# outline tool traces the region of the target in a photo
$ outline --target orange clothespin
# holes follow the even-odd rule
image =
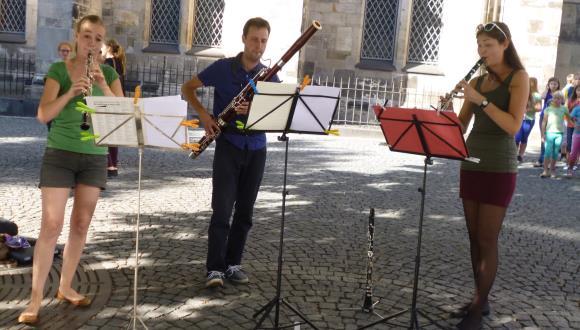
[[[300,85],[300,90],[303,90],[306,86],[310,84],[312,80],[311,79],[309,75],[305,75],[301,84]]]
[[[191,128],[198,128],[199,126],[199,120],[195,119],[191,119],[193,120],[184,120],[179,124],[182,126],[188,127]]]
[[[185,144],[181,144],[182,149],[187,150],[194,151],[199,151],[201,145],[198,143],[183,143]]]
[[[137,105],[138,101],[138,100],[141,96],[141,87],[142,86],[138,85],[135,87],[134,94],[134,105]]]

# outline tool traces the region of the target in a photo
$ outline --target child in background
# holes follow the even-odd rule
[[[565,131],[564,119],[570,121],[570,116],[567,108],[565,105],[565,99],[563,93],[559,91],[557,91],[552,94],[552,99],[549,107],[544,110],[544,116],[541,125],[542,137],[542,141],[544,144],[545,153],[544,154],[544,171],[540,176],[543,178],[550,176],[555,179],[556,175],[556,165]]]
[[[536,78],[530,76],[529,81],[529,94],[526,112],[524,116],[523,122],[521,127],[515,137],[515,142],[518,149],[518,154],[517,159],[519,163],[523,163],[523,158],[527,145],[529,136],[535,123],[535,117],[536,113],[542,109],[542,97],[538,90],[538,83]]]
[[[569,177],[573,176],[574,167],[580,154],[580,86],[577,86],[572,95],[572,99],[569,105],[569,110],[571,110],[571,115],[570,113],[571,120],[574,124],[574,130],[572,136],[571,151],[568,158],[568,168],[566,176]]]
[[[542,109],[540,113],[539,128],[543,137],[542,129],[542,125],[544,116],[544,110],[549,106],[552,99],[554,93],[560,89],[560,84],[559,80],[555,77],[551,77],[549,80],[543,93],[542,92],[543,105]],[[544,148],[544,144],[542,141],[541,146],[541,150],[539,158],[537,162],[532,166],[537,167],[542,167],[544,163],[544,156],[545,152]]]

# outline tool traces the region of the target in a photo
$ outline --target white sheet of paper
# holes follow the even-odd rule
[[[140,99],[140,105],[144,120],[142,121],[143,125],[144,142],[146,146],[162,147],[167,148],[180,148],[180,145],[188,142],[186,127],[180,125],[181,121],[187,118],[187,103],[182,100],[180,96],[167,96],[165,97],[153,97]]]
[[[180,125],[181,121],[187,118],[187,103],[178,96],[139,98],[138,106],[142,119],[143,136],[144,146],[171,148],[180,148],[180,144],[189,142],[187,135],[187,128]],[[134,98],[108,97],[90,97],[86,99],[88,106],[95,109],[96,113],[91,115],[92,126],[95,134],[101,135],[96,141],[98,145],[113,145],[138,147],[138,139],[136,126]],[[126,119],[130,119],[125,123],[121,125]]]
[[[258,94],[254,95],[251,105],[246,126],[250,130],[277,131],[281,131],[285,129],[292,103],[292,100],[288,98],[295,92],[297,84],[285,84],[260,81],[257,84]],[[261,95],[264,94],[284,94],[284,96]],[[275,107],[276,110],[272,111]]]
[[[96,113],[91,114],[91,124],[94,134],[100,136],[94,141],[99,145],[138,146],[136,130],[136,125],[134,115],[134,107],[132,98],[108,97],[87,97],[86,102],[89,107],[95,109]]]
[[[330,128],[332,118],[340,93],[340,88],[335,87],[317,86],[308,85],[300,93],[302,100],[298,100],[290,128],[291,131],[323,133]],[[334,98],[307,96],[310,95],[321,95],[333,97]],[[307,104],[312,113],[308,109],[306,106]],[[319,124],[316,119],[321,123]]]

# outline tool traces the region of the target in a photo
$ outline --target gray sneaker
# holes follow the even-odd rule
[[[220,287],[223,286],[224,273],[219,271],[209,271],[207,277],[206,284],[206,288],[212,288],[220,286]]]
[[[225,273],[226,280],[227,279],[235,283],[241,284],[245,284],[249,282],[249,278],[248,277],[242,270],[242,266],[240,265],[232,265],[234,266],[229,266]]]

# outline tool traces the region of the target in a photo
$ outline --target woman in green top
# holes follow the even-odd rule
[[[69,236],[64,251],[63,262],[57,298],[68,302],[76,306],[88,306],[91,301],[74,290],[71,286],[85,243],[88,230],[101,189],[104,189],[106,180],[106,161],[107,148],[94,145],[94,141],[80,141],[83,115],[75,109],[75,103],[83,99],[83,93],[92,90],[92,95],[122,96],[121,84],[113,68],[95,63],[91,69],[93,82],[87,76],[87,60],[89,52],[97,55],[105,39],[105,27],[100,17],[92,15],[81,18],[76,27],[75,36],[75,46],[76,56],[52,65],[48,72],[43,94],[40,100],[37,117],[40,122],[45,123],[53,120],[41,169],[40,183],[42,202],[42,218],[40,232],[35,248],[32,276],[32,291],[29,306],[19,315],[19,322],[30,324],[38,323],[38,315],[43,297],[44,286],[53,260],[53,252],[64,223],[65,208],[70,191],[74,187],[74,202],[71,215]]]
[[[473,298],[463,309],[463,320],[457,325],[461,329],[477,329],[481,327],[483,314],[489,314],[488,296],[496,275],[498,263],[498,237],[506,211],[514,192],[517,169],[517,152],[513,137],[520,128],[525,111],[529,93],[529,78],[520,60],[514,45],[507,25],[501,22],[492,22],[478,27],[476,34],[479,56],[484,60],[487,73],[468,82],[462,80],[457,87],[463,90],[465,101],[458,117],[464,128],[467,128],[471,120],[475,117],[474,125],[467,140],[467,145],[471,156],[481,159],[479,163],[462,162],[460,177],[460,196],[462,200],[470,243],[472,268],[475,281],[475,290]]]

